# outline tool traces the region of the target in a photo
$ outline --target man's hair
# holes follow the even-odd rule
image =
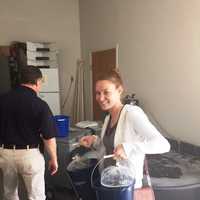
[[[37,80],[42,79],[42,73],[40,69],[38,67],[34,66],[25,66],[27,67],[23,67],[20,71],[19,75],[19,79],[21,84],[33,84],[33,85],[37,83]]]

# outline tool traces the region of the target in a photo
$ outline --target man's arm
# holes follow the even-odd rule
[[[57,155],[56,145],[56,141],[55,138],[50,138],[52,139],[43,139],[44,145],[46,150],[50,157],[49,164],[49,170],[51,171],[51,175],[53,175],[57,172],[58,168]]]

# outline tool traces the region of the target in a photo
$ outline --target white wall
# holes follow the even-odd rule
[[[60,71],[61,95],[62,103],[66,93],[70,80],[70,76],[75,76],[76,65],[76,61],[80,58],[80,43],[79,4],[78,0],[59,0],[55,1],[45,0],[21,0],[15,1],[11,0],[3,1],[5,0],[0,0],[0,22],[1,26],[0,33],[0,45],[8,45],[12,41],[18,41],[51,42],[55,42],[60,50],[59,63],[60,61]],[[69,102],[63,110],[64,114],[70,114],[71,108],[72,100],[69,100]]]
[[[120,70],[124,79],[127,91],[125,93],[131,93],[136,92],[141,104],[146,112],[151,113],[165,131],[169,134],[181,140],[200,145],[200,125],[199,121],[200,117],[200,39],[200,1],[194,0],[167,0],[163,1],[157,0],[108,0],[80,0],[80,14],[82,55],[86,61],[85,70],[89,71],[88,53],[93,50],[104,49],[114,47],[118,42],[119,46],[119,60]],[[88,107],[90,109],[90,102],[88,98]]]

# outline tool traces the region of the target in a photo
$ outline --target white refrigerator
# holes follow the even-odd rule
[[[42,73],[43,77],[43,82],[41,90],[39,94],[39,97],[45,101],[46,101],[54,115],[60,115],[61,111],[60,110],[60,94],[59,83],[59,79],[58,68],[43,68],[45,69],[40,69]]]

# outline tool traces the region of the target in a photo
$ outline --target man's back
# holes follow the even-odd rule
[[[34,144],[38,144],[38,141],[40,141],[40,133],[42,124],[45,120],[43,119],[44,115],[47,116],[45,112],[50,112],[47,105],[44,101],[37,97],[36,92],[27,87],[21,86],[3,95],[0,99],[0,120],[1,118],[0,125],[0,138],[7,144],[16,144],[21,145]],[[52,113],[47,113],[50,114]]]

